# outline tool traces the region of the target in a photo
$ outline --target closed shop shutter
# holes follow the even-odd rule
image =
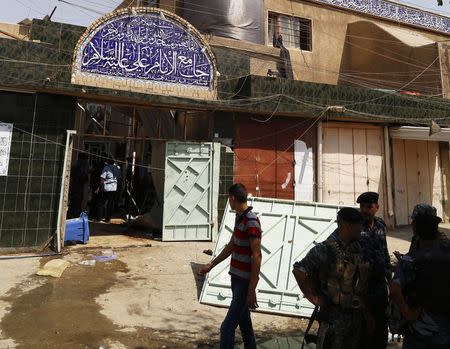
[[[395,138],[392,140],[393,150],[394,192],[394,202],[395,220],[397,225],[405,225],[410,223],[410,215],[415,205],[419,203],[424,203],[431,204],[437,208],[438,214],[441,218],[443,213],[443,205],[442,194],[443,190],[441,173],[439,147],[439,142],[433,141],[424,141],[408,139],[399,139]]]
[[[329,123],[323,125],[322,172],[322,194],[323,202],[342,205],[355,205],[357,197],[362,193],[368,191],[378,192],[380,196],[379,200],[380,208],[378,215],[383,218],[386,214],[384,205],[385,199],[384,140],[382,127],[361,124],[339,123]]]

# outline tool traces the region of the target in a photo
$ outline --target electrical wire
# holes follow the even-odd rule
[[[423,72],[419,74],[410,81],[404,85],[399,89],[392,93],[386,93],[385,96],[381,96],[376,98],[367,100],[365,101],[357,102],[346,105],[346,107],[351,106],[357,105],[358,104],[362,104],[380,99],[385,98],[385,97],[401,91],[403,91],[404,88],[408,86],[420,77],[427,70],[438,60],[439,60],[439,56],[426,68],[425,68]]]
[[[236,93],[235,95],[238,95],[239,94],[241,89],[239,89]],[[243,84],[244,86],[245,81],[245,79]],[[233,79],[231,78],[232,79],[227,79],[229,80]],[[417,77],[416,78],[417,80]],[[242,88],[242,87],[241,86],[241,88]],[[231,96],[231,98],[232,98],[232,97]]]
[[[280,155],[270,162],[270,163],[257,173],[258,176],[262,174],[264,172],[273,164],[279,160],[282,156],[284,154],[292,148],[295,144],[295,140],[299,140],[310,131],[315,124],[321,120],[328,110],[328,108],[326,108],[317,116],[315,120],[300,136],[296,138],[292,144],[283,151]]]
[[[409,61],[404,61],[401,63],[409,64]],[[403,57],[408,58],[408,60],[412,59],[410,58],[412,57],[400,56]],[[398,54],[394,51],[392,51],[393,54]],[[324,34],[330,35],[330,33],[326,33]],[[75,6],[77,6],[77,4],[72,4]],[[210,14],[213,14],[213,12],[210,12]],[[373,51],[371,52],[374,52],[376,54],[378,53]],[[365,37],[360,37],[363,38]],[[370,39],[372,39],[371,37]],[[390,58],[392,58],[391,56]]]

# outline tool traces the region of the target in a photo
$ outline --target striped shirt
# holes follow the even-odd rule
[[[237,277],[243,279],[250,280],[251,276],[252,262],[252,251],[250,245],[250,238],[261,238],[262,233],[259,218],[252,211],[252,207],[248,207],[248,209],[240,215],[236,215],[235,225],[233,235],[233,244],[230,268],[229,274],[233,277]]]

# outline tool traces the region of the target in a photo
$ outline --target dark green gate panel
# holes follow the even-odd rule
[[[66,134],[66,130],[73,128],[75,99],[71,97],[41,94],[28,94],[8,92],[0,92],[0,122],[14,123],[8,175],[0,177],[0,248],[34,247],[44,245],[56,231],[60,187],[64,156]]]

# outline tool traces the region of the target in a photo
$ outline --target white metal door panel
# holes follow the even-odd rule
[[[324,127],[323,128],[323,145],[322,164],[318,164],[322,166],[323,181],[322,185],[323,191],[322,197],[324,202],[340,204],[340,176],[339,141],[339,128]]]
[[[314,201],[314,173],[313,152],[312,148],[308,148],[305,142],[299,140],[295,140],[294,146],[295,150],[294,157],[295,155],[295,166],[294,170],[295,174],[295,201]]]
[[[340,128],[339,131],[339,173],[338,171],[339,181],[340,201],[335,204],[354,205],[355,201],[355,188],[354,181],[355,177],[354,168],[353,137],[353,133],[352,129]]]
[[[164,193],[163,226],[163,241],[206,240],[211,240],[214,211],[213,196],[213,143],[189,143],[167,142],[166,147]]]
[[[260,198],[250,198],[249,203],[260,219],[263,232],[262,243],[262,263],[259,282],[257,287],[258,311],[299,316],[310,316],[314,307],[302,294],[292,273],[292,265],[304,257],[309,250],[318,242],[325,240],[336,228],[336,216],[339,206],[314,203],[306,203],[284,200]],[[229,306],[232,295],[230,287],[229,264],[230,259],[226,260],[207,275],[200,298],[201,303],[222,306]],[[220,231],[214,254],[216,257],[230,240],[234,228],[235,216],[234,212],[227,206]]]
[[[405,139],[393,138],[393,144],[394,166],[394,183],[395,221],[397,225],[405,225],[410,223],[410,215],[415,205],[419,203],[424,203],[431,204],[436,207],[438,213],[442,218],[443,210],[442,194],[443,190],[442,173],[440,162],[439,143],[434,141],[424,141],[409,139]]]
[[[444,184],[442,174],[441,161],[438,142],[428,142],[429,157],[429,161],[430,167],[429,166],[430,173],[431,199],[432,205],[436,207],[438,216],[444,219]]]
[[[388,217],[385,202],[387,202],[385,191],[385,173],[384,130],[381,128],[366,129],[367,149],[367,190],[377,192],[379,195],[379,205],[380,207],[377,215],[383,218]]]
[[[332,124],[331,126],[323,125],[323,152],[322,156],[323,190],[323,202],[342,205],[354,205],[358,196],[362,193],[368,191],[375,191],[379,193],[379,200],[380,208],[378,215],[385,218],[384,196],[385,197],[383,128],[379,127],[359,125],[347,126]]]
[[[217,241],[218,232],[219,228],[218,215],[219,186],[220,178],[220,173],[221,151],[221,144],[217,142],[213,143],[213,174],[212,178],[213,198],[213,203],[212,226],[212,241]]]

